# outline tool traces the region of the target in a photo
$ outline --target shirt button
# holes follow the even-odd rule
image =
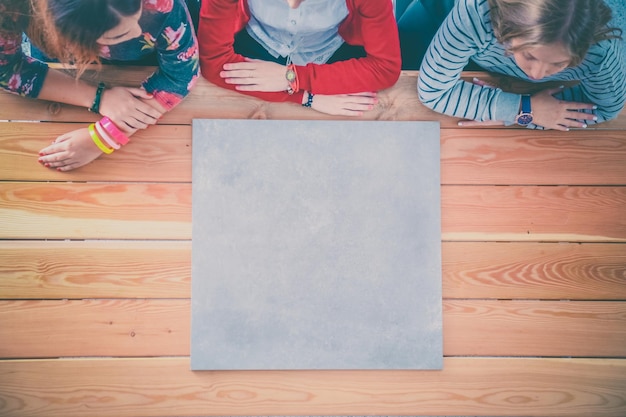
[[[292,20],[289,22],[293,25],[296,25],[297,21],[296,23],[296,20]]]

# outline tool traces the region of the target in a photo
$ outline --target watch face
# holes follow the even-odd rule
[[[525,113],[521,113],[523,114],[518,115],[516,122],[520,125],[525,126],[529,124],[533,121],[533,117],[532,114]]]
[[[296,77],[295,71],[291,69],[288,69],[286,73],[286,79],[290,82],[294,81]]]

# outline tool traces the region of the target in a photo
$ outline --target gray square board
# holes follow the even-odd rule
[[[439,124],[432,122],[221,120],[193,120],[193,203],[191,369],[198,370],[301,369],[442,369],[440,190]]]

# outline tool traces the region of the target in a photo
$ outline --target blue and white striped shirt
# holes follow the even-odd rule
[[[497,41],[491,25],[488,0],[459,0],[435,35],[423,60],[418,79],[418,95],[424,105],[440,113],[462,118],[482,121],[487,120],[498,120],[512,125],[518,112],[521,98],[520,94],[509,93],[497,88],[483,87],[460,80],[461,72],[470,59],[488,71],[515,77],[528,82],[534,82],[517,65],[513,57],[506,54],[504,46]],[[539,81],[580,81],[575,85],[554,96],[562,100],[593,103],[599,107],[594,113],[599,117],[596,123],[615,118],[620,113],[626,99],[626,64],[621,58],[621,44],[620,40],[610,39],[591,46],[583,61],[578,66],[565,69]]]

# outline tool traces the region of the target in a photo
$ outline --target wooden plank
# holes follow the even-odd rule
[[[137,300],[91,300],[46,300],[0,301],[0,339],[12,342],[0,344],[0,357],[9,358],[114,356],[188,356],[190,347],[190,300]],[[444,352],[445,356],[544,356],[589,357],[626,357],[626,302],[499,301],[494,300],[443,300]]]
[[[0,222],[4,225],[0,238],[27,239],[191,239],[191,184],[155,184],[15,183],[7,182],[0,185]],[[458,186],[442,186],[442,238],[448,241],[552,241],[622,242],[626,240],[626,187]]]
[[[192,118],[296,119],[339,119],[346,118],[323,114],[292,103],[270,103],[213,85],[201,76],[196,86],[185,100],[175,110],[163,116],[162,123],[169,124],[189,124]],[[420,103],[417,94],[417,71],[405,71],[394,86],[378,93],[379,102],[374,109],[364,114],[360,119],[369,120],[437,120],[445,127],[458,128],[457,123],[459,119],[445,116],[429,110]],[[97,120],[97,116],[82,108],[43,101],[26,99],[0,91],[0,120],[27,120],[70,122],[85,122]],[[153,69],[149,67],[125,67],[123,72],[118,68],[105,66],[100,74],[96,76],[93,72],[87,72],[85,78],[92,81],[103,80],[111,85],[138,85]],[[611,129],[626,130],[626,110],[617,119],[598,125],[597,129]],[[501,83],[499,77],[492,77],[483,72],[464,72],[463,79],[470,80],[474,77],[479,77],[493,84]],[[516,89],[521,88],[507,81],[507,88]]]
[[[553,241],[622,242],[626,240],[626,187],[511,186],[443,186],[442,191],[442,236],[443,240],[480,241]]]
[[[102,239],[191,239],[191,184],[96,184],[74,183],[69,184],[41,183],[5,183],[0,186],[0,223],[4,224],[1,238],[35,238],[59,239],[72,238],[85,239],[89,238]]]
[[[189,298],[191,274],[191,241],[0,241],[0,298],[7,299],[148,298]],[[626,300],[626,248],[624,244],[579,244],[516,242],[442,242],[443,298],[527,299]]]
[[[549,132],[494,129],[489,130],[455,129],[442,129],[441,134],[441,164],[442,184],[454,184],[551,185],[558,184],[581,185],[626,185],[626,135],[618,131],[605,131],[600,138],[594,131]],[[36,162],[38,151],[49,144],[52,139],[64,133],[84,126],[70,123],[14,123],[0,124],[0,179],[18,181],[72,181],[191,182],[191,126],[158,125],[137,133],[128,146],[110,156],[104,155],[95,162],[67,174],[44,168]]]
[[[45,299],[110,298],[189,298],[191,277],[191,241],[0,241],[0,298]]]
[[[583,130],[571,132],[507,130],[443,129],[441,137],[441,166],[442,184],[550,185],[626,185],[626,133],[619,131],[605,131],[600,135],[596,132]]]
[[[442,253],[443,295],[447,298],[549,299],[612,300],[626,300],[626,246],[622,244],[575,244],[519,242],[442,242]]]
[[[352,371],[190,372],[188,358],[157,358],[153,359],[114,359],[5,361],[0,363],[0,416],[83,417],[87,414],[105,417],[243,415],[441,415],[569,417],[621,417],[626,415],[626,360],[519,358],[445,358],[443,371]]]
[[[87,126],[84,124],[55,123],[0,123],[0,177],[4,180],[29,181],[122,181],[145,182],[191,182],[191,126],[160,125],[148,130],[139,132],[133,136],[130,144],[111,155],[103,155],[94,163],[88,164],[80,169],[65,173],[46,168],[37,162],[39,150],[48,145],[61,134]]]

